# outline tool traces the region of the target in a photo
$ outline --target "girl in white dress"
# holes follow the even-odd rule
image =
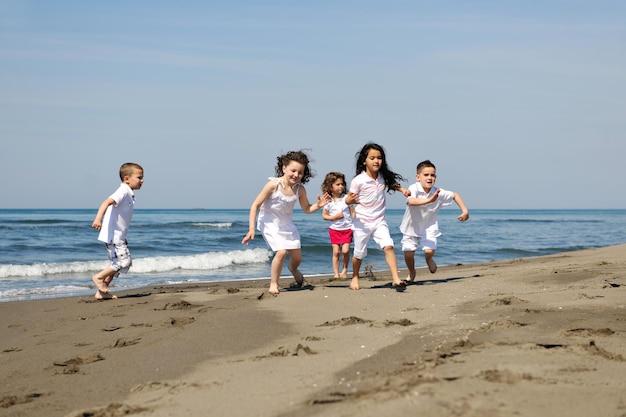
[[[251,205],[249,219],[249,231],[242,240],[242,244],[248,244],[255,236],[255,226],[262,234],[266,242],[274,253],[274,257],[271,264],[271,279],[269,292],[275,295],[279,293],[278,283],[284,262],[288,254],[290,258],[288,268],[293,276],[298,287],[303,286],[304,278],[298,268],[302,260],[300,235],[293,221],[293,209],[297,200],[305,213],[311,214],[323,207],[330,199],[330,195],[317,196],[317,203],[310,204],[304,184],[309,181],[312,175],[309,165],[309,157],[302,151],[291,151],[277,157],[276,177],[270,178]]]

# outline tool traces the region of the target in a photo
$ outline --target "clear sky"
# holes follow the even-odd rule
[[[390,167],[413,183],[416,163],[429,158],[437,165],[439,187],[459,192],[471,208],[626,208],[626,1],[614,0],[470,1],[466,0],[306,1],[56,1],[0,0],[0,208],[95,208],[119,185],[118,168],[125,161],[139,162],[145,169],[145,185],[137,194],[137,208],[247,208],[275,168],[276,156],[288,150],[309,149],[316,175],[306,187],[313,198],[326,171],[338,170],[353,178],[356,152],[369,140],[385,146]],[[403,208],[404,198],[398,194],[388,196],[389,208]]]

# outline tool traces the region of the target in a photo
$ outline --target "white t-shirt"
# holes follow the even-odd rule
[[[384,219],[385,215],[386,201],[385,191],[386,187],[383,177],[379,174],[377,179],[373,179],[364,171],[353,179],[350,186],[350,192],[357,194],[359,198],[359,203],[355,205],[355,216],[354,220],[362,223],[371,225],[375,224],[379,221]]]
[[[102,226],[97,240],[107,243],[120,243],[125,241],[133,213],[135,198],[134,192],[127,184],[123,183],[110,197],[117,203],[108,207],[103,218]]]
[[[345,200],[346,196],[344,196],[336,201],[332,201],[326,204],[323,209],[328,215],[333,216],[339,213],[343,213],[343,217],[339,219],[331,221],[329,228],[336,230],[347,230],[352,228],[352,219],[349,205],[346,204]]]
[[[442,207],[450,205],[454,200],[454,192],[440,189],[438,198],[433,202],[425,205],[417,206],[411,206],[407,204],[400,227],[401,231],[404,235],[425,238],[434,238],[442,235],[438,228],[437,213]],[[426,193],[420,183],[415,183],[408,187],[411,193],[409,198],[429,198],[437,189],[437,187],[432,187],[429,193]]]

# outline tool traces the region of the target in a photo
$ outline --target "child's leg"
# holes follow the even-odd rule
[[[113,279],[113,276],[118,272],[110,266],[107,267],[97,274],[92,276],[92,280],[96,286],[99,292],[105,294],[109,293],[108,283]]]
[[[272,294],[278,294],[279,292],[278,284],[280,275],[282,271],[282,267],[287,254],[287,250],[280,250],[275,252],[275,254],[271,264],[271,278],[269,292]]]
[[[360,290],[359,281],[359,274],[362,261],[367,255],[367,245],[373,231],[359,224],[355,220],[355,227],[353,231],[353,239],[354,243],[353,258],[352,265],[353,263],[353,275],[350,288],[354,290]]]
[[[393,246],[387,246],[383,248],[385,254],[385,258],[391,273],[394,286],[398,287],[399,286],[405,286],[405,283],[399,278],[398,271],[397,261],[394,250]]]
[[[347,276],[347,271],[348,265],[350,258],[350,245],[351,244],[347,243],[342,246],[343,265],[343,269],[340,275],[341,278],[346,278]]]
[[[105,278],[104,281],[108,288],[110,285],[113,279],[119,277],[120,273],[118,270],[116,273],[112,275]]]
[[[300,249],[296,249],[292,250],[289,250],[290,261],[288,267],[293,276],[297,284],[300,288],[304,282],[304,278],[300,271],[299,272],[298,267],[302,260],[302,254]]]
[[[416,275],[414,257],[414,251],[404,251],[404,260],[409,272],[409,275],[407,279],[407,282],[413,282],[415,279]]]
[[[350,288],[354,290],[358,290],[360,289],[359,284],[359,273],[362,261],[362,260],[356,257],[353,257],[353,275],[352,280],[350,286]]]
[[[332,244],[332,263],[334,275],[334,278],[339,278],[339,274],[340,252],[340,248],[338,244]]]
[[[426,264],[427,264],[430,272],[434,274],[437,270],[437,265],[435,262],[433,258],[435,253],[435,250],[431,249],[425,249],[424,252]]]

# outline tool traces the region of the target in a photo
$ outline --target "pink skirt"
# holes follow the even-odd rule
[[[339,245],[348,244],[352,242],[352,237],[353,233],[351,229],[341,230],[337,230],[329,228],[330,243]]]

